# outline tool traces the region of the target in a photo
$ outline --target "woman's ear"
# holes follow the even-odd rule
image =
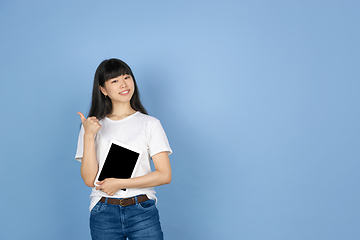
[[[108,95],[106,89],[104,87],[100,86],[99,87],[100,91],[106,96]]]

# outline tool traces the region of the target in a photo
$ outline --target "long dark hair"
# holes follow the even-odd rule
[[[131,76],[133,80],[135,89],[134,88],[134,93],[130,101],[130,104],[133,109],[147,115],[148,114],[146,110],[143,106],[140,100],[140,94],[136,83],[135,78],[129,66],[124,62],[118,59],[113,58],[101,62],[97,69],[95,73],[94,80],[91,105],[88,117],[93,116],[100,120],[104,118],[107,114],[111,113],[112,109],[112,103],[109,97],[105,97],[100,90],[100,86],[104,87],[105,82],[113,78],[123,75],[127,74]]]

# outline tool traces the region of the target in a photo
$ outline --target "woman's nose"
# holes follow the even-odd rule
[[[123,80],[121,80],[120,85],[121,88],[125,88],[126,86],[126,82]]]

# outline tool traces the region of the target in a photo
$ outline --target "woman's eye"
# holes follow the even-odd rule
[[[115,80],[111,83],[115,83],[119,80]]]
[[[127,77],[125,77],[126,80],[130,78],[128,75]]]

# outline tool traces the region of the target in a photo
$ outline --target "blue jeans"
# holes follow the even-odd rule
[[[98,202],[91,211],[90,216],[90,225],[91,235],[93,240],[148,240],[163,240],[163,234],[159,219],[159,214],[155,204],[155,200],[150,199],[144,202],[133,205],[123,207],[123,206]]]

